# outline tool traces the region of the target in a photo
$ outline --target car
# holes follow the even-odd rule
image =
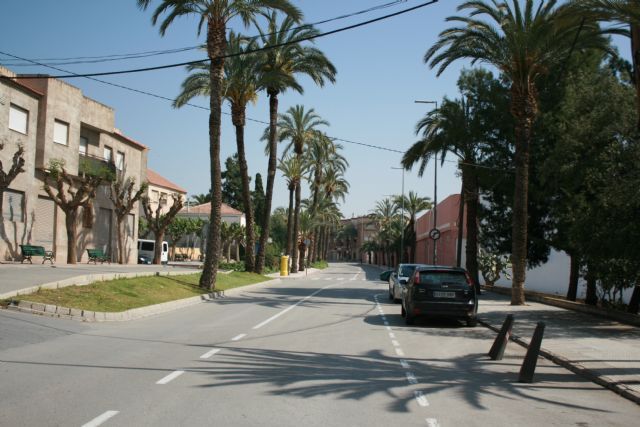
[[[475,289],[474,283],[467,271],[462,268],[444,266],[431,265],[416,267],[412,275],[402,290],[402,304],[401,313],[407,325],[412,325],[417,317],[441,317],[452,318],[466,321],[467,326],[473,327],[477,325],[478,298]]]
[[[388,279],[389,289],[389,299],[395,302],[400,302],[402,295],[402,287],[407,284],[408,281],[416,267],[424,264],[399,264],[397,268],[391,272]]]

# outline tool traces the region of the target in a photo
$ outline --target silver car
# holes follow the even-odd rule
[[[406,285],[409,279],[417,266],[423,266],[423,264],[399,264],[397,268],[389,275],[389,299],[395,302],[400,302],[402,298],[402,289],[404,285]]]

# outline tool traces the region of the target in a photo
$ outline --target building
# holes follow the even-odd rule
[[[373,240],[376,236],[378,232],[378,228],[373,219],[368,215],[341,220],[341,229],[335,237],[334,243],[331,247],[328,257],[330,261],[357,261],[368,264],[375,263],[376,254],[362,249],[365,243]]]
[[[132,177],[139,183],[146,179],[147,147],[127,137],[115,128],[115,113],[113,109],[83,95],[80,89],[57,79],[36,77],[15,79],[16,74],[0,66],[0,75],[11,78],[0,79],[0,142],[4,143],[4,150],[0,151],[0,159],[6,172],[10,166],[13,154],[19,145],[24,146],[25,170],[12,181],[2,199],[3,211],[0,241],[0,260],[20,260],[19,244],[35,244],[55,252],[55,262],[66,262],[67,239],[64,213],[43,190],[45,173],[52,161],[61,161],[69,174],[78,175],[81,168],[87,165],[110,168],[122,178]],[[79,262],[87,260],[86,248],[101,248],[115,259],[116,245],[116,226],[112,203],[109,199],[109,182],[99,186],[94,202],[76,219],[78,226],[78,238],[76,242]],[[136,206],[125,223],[126,242],[125,246],[128,262],[136,262],[135,244],[139,211]]]
[[[165,178],[153,170],[147,168],[146,178],[148,183],[148,190],[147,195],[151,209],[155,212],[160,202],[161,206],[160,213],[165,215],[174,204],[174,199],[171,195],[175,195],[184,200],[186,197],[187,191],[181,187]]]
[[[457,252],[459,237],[460,194],[454,194],[447,197],[437,205],[437,225],[434,225],[433,218],[433,209],[428,211],[416,220],[416,254],[415,263],[434,264],[453,266],[457,266]],[[464,267],[465,263],[466,231],[466,227],[463,226],[462,235],[461,257],[460,265]],[[434,240],[429,237],[429,232],[435,227],[440,231],[440,237],[435,243],[436,262],[434,262]],[[465,219],[466,217],[466,207],[465,209]]]

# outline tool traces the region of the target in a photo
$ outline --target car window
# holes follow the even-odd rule
[[[415,270],[415,266],[404,266],[400,268],[400,276],[403,277],[408,277],[412,275],[414,270]]]
[[[451,284],[466,284],[467,282],[465,274],[461,272],[435,271],[420,271],[420,283],[428,285]]]

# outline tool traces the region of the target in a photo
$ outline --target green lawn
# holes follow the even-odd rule
[[[14,299],[22,299],[34,302],[102,312],[118,312],[140,307],[191,297],[207,293],[198,287],[199,273],[191,275],[173,276],[153,276],[97,282],[84,286],[73,286],[52,290],[41,290],[35,293],[17,297]],[[225,290],[270,280],[270,278],[253,273],[239,272],[228,274],[217,274],[216,290]]]
[[[328,262],[323,260],[322,260],[312,263],[311,266],[312,268],[321,269],[325,269],[329,267]]]

